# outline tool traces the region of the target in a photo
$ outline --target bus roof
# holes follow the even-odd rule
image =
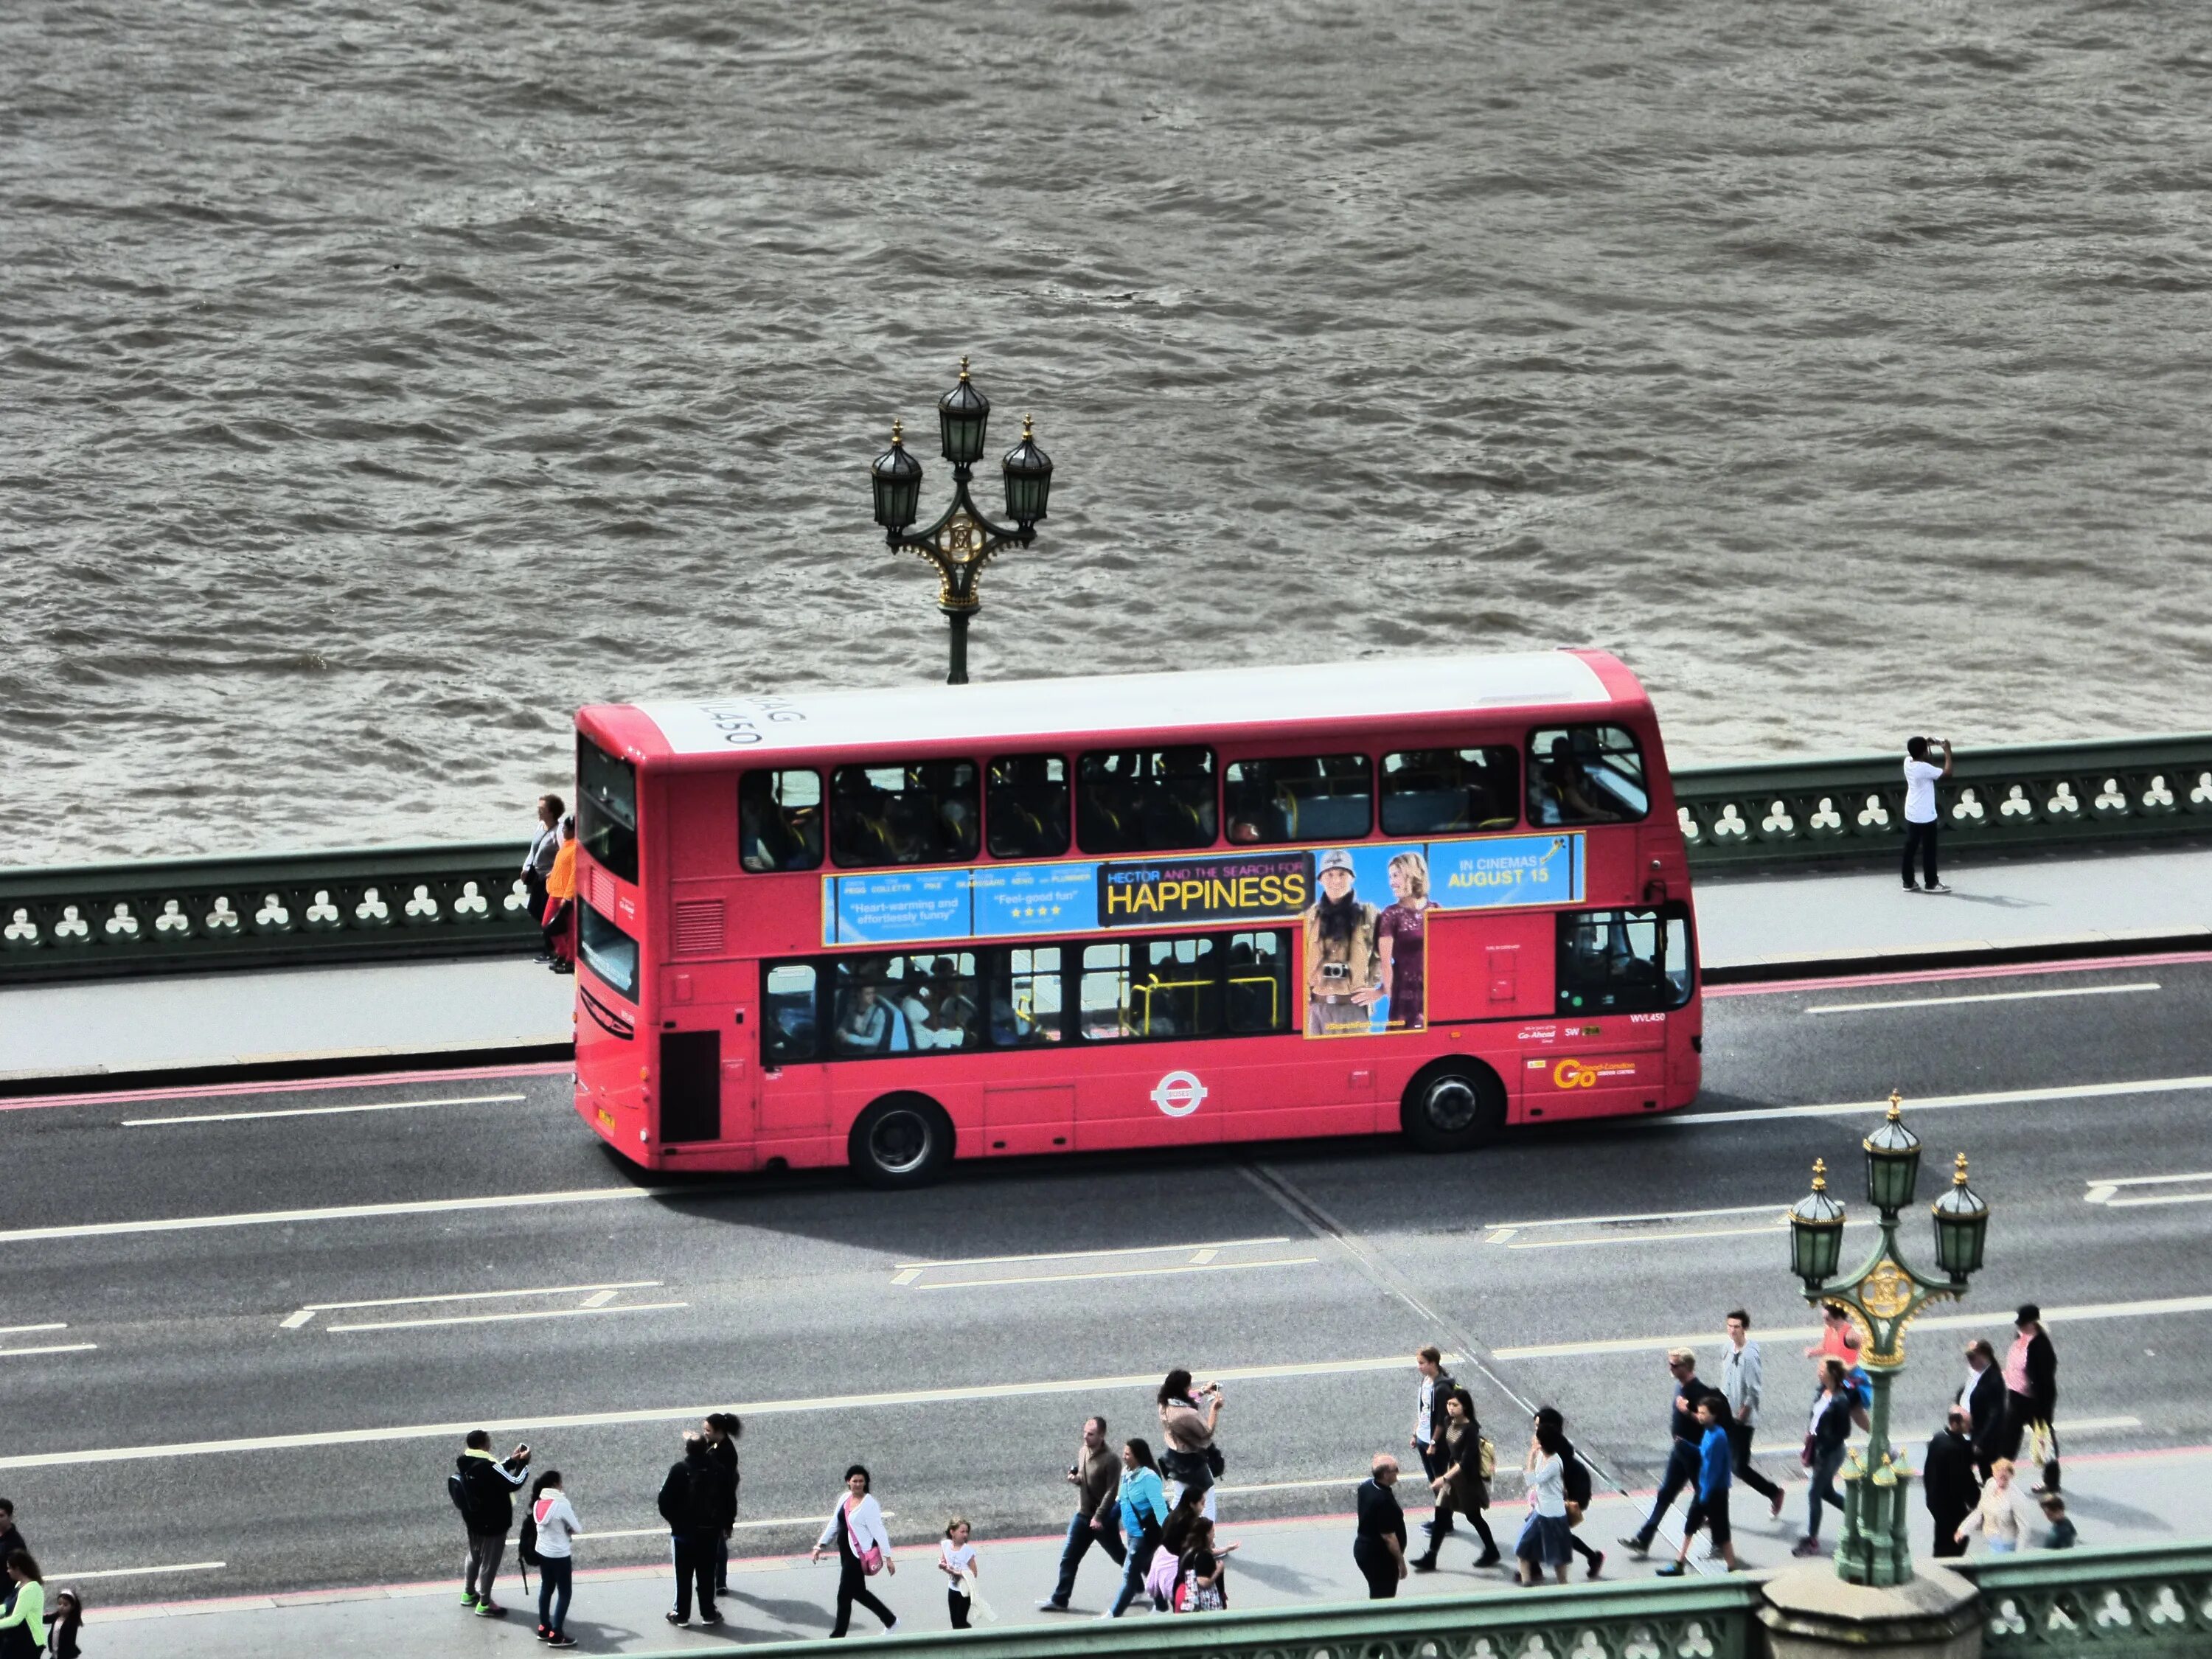
[[[1443,716],[1475,710],[1498,712],[1641,702],[1640,689],[1625,667],[1606,653],[1557,651],[1483,656],[1377,659],[1346,663],[997,682],[959,687],[933,685],[766,694],[703,702],[658,702],[638,706],[675,755],[747,755],[829,749],[895,748],[915,744],[1073,738],[1107,731],[1202,734],[1325,721]]]

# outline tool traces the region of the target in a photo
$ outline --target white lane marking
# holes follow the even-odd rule
[[[1808,1015],[1825,1015],[1917,1007],[1957,1006],[2007,1001],[2160,991],[2163,986],[2157,982],[2133,982],[2130,983],[1949,996],[1941,996],[1808,1006],[1802,1012]]]
[[[534,1207],[653,1198],[684,1192],[698,1197],[696,1188],[623,1186],[453,1199],[402,1201],[354,1206],[221,1214],[30,1228],[0,1231],[0,1244],[262,1225],[279,1225],[398,1216]]]
[[[1220,1249],[1286,1243],[1287,1237],[1275,1237],[1155,1246],[943,1260],[896,1263],[900,1271],[1004,1265],[1072,1260],[1105,1259],[1136,1255],[1186,1253],[1201,1249]]]
[[[935,1291],[1051,1283],[1107,1280],[1204,1273],[1229,1272],[1316,1264],[1319,1258],[1310,1256],[1249,1262],[1188,1263],[1163,1267],[1108,1270],[1094,1273],[1048,1273],[915,1285],[911,1287],[924,1291]]]
[[[89,1342],[34,1346],[0,1348],[0,1358],[32,1356],[96,1350],[98,1345]]]
[[[0,1336],[13,1335],[65,1329],[67,1326],[65,1322],[58,1322],[0,1327]]]
[[[156,1127],[178,1124],[194,1124],[403,1110],[445,1106],[520,1103],[530,1097],[518,1093],[488,1096],[446,1097],[420,1100],[359,1103],[320,1107],[269,1109],[121,1120],[119,1127]]]
[[[1223,1495],[1239,1495],[1281,1491],[1306,1490],[1327,1487],[1355,1489],[1367,1478],[1365,1474],[1348,1474],[1341,1476],[1244,1485],[1220,1485],[1212,1489]]]
[[[915,1279],[919,1278],[923,1271],[921,1267],[907,1267],[900,1270],[895,1276],[891,1282],[894,1286],[900,1286],[912,1284]]]
[[[223,1569],[228,1564],[222,1561],[205,1561],[142,1567],[104,1569],[88,1571],[73,1570],[48,1575],[57,1585],[65,1585],[83,1580],[145,1577],[210,1571]]]
[[[2212,1172],[2189,1173],[2088,1181],[2084,1197],[2085,1202],[2117,1207],[2212,1201],[2212,1193],[2175,1194],[2150,1194],[2125,1197],[2117,1196],[2122,1188],[2212,1181]]]
[[[0,1469],[76,1466],[191,1456],[457,1437],[481,1426],[494,1435],[633,1425],[696,1423],[712,1412],[732,1411],[739,1414],[778,1415],[969,1402],[1001,1402],[1011,1395],[1078,1395],[1110,1389],[1157,1389],[1158,1376],[1141,1374],[967,1385],[892,1393],[794,1398],[735,1404],[722,1400],[702,1405],[436,1423],[139,1446],[109,1446],[72,1451],[0,1455]],[[1226,1382],[1407,1371],[1410,1363],[1402,1353],[1382,1357],[1247,1367],[1206,1368],[1205,1375]],[[2046,1322],[2063,1310],[2045,1310]]]
[[[2063,1428],[2068,1435],[2105,1431],[2125,1431],[2142,1427],[2141,1419],[2133,1416],[2121,1415],[2110,1417],[2062,1419]]]
[[[1749,1214],[1779,1213],[1788,1209],[1795,1199],[1775,1203],[1705,1209],[1583,1216],[1547,1219],[1483,1224],[1510,1232],[1521,1229],[1595,1225],[1675,1221]]]
[[[305,1305],[302,1311],[322,1312],[452,1303],[488,1299],[506,1299],[539,1296],[556,1296],[597,1291],[614,1292],[628,1289],[661,1288],[663,1281],[622,1281],[461,1293],[450,1293]]]
[[[683,1309],[690,1304],[683,1301],[665,1302],[478,1315],[449,1316],[404,1320],[331,1324],[324,1328],[330,1333],[396,1330],[502,1322],[514,1322],[598,1315],[611,1315]]]
[[[1632,1244],[1668,1243],[1681,1241],[1772,1235],[1787,1222],[1786,1213],[1778,1207],[1773,1221],[1760,1226],[1618,1234],[1590,1238],[1523,1240],[1509,1243],[1506,1248],[1513,1249],[1576,1248]],[[1849,1218],[1844,1224],[1846,1229],[1858,1229],[1877,1224],[1872,1218]]]
[[[303,1327],[314,1317],[314,1310],[303,1308],[289,1316],[281,1322],[280,1328],[295,1329]]]
[[[1928,1110],[2080,1100],[2136,1095],[2212,1090],[2212,1074],[2118,1083],[2078,1085],[1907,1099],[1905,1108],[1916,1113]],[[1682,1126],[1706,1127],[1791,1118],[1851,1116],[1886,1110],[1887,1101],[1877,1101],[1673,1115],[1636,1120],[1656,1127]]]
[[[667,1538],[670,1528],[664,1523],[656,1527],[575,1533],[575,1538],[589,1540],[599,1540],[650,1537]],[[736,1529],[762,1529],[784,1528],[819,1528],[822,1516],[806,1516],[736,1521],[732,1524]],[[896,1511],[884,1510],[881,1514],[885,1521],[897,1518]]]
[[[580,1306],[586,1310],[592,1310],[605,1307],[614,1299],[617,1292],[611,1289],[603,1289],[586,1297]]]

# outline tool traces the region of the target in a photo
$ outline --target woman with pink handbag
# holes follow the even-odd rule
[[[832,1638],[842,1638],[848,1633],[853,1605],[856,1601],[879,1618],[887,1632],[897,1630],[899,1619],[866,1588],[866,1578],[878,1571],[896,1572],[880,1507],[870,1491],[870,1475],[865,1466],[854,1464],[846,1473],[847,1492],[840,1498],[809,1559],[818,1562],[826,1548],[836,1548],[841,1568]]]

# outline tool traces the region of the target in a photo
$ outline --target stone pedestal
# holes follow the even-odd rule
[[[1914,1577],[1900,1584],[1880,1588],[1848,1583],[1836,1577],[1832,1565],[1810,1565],[1783,1573],[1766,1582],[1759,1615],[1771,1659],[1872,1659],[1873,1655],[1911,1659],[1981,1659],[1982,1618],[1978,1590],[1969,1581],[1940,1565],[1923,1561]]]

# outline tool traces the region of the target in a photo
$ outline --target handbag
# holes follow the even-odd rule
[[[2023,1460],[2039,1467],[2054,1460],[2056,1454],[2055,1433],[2047,1419],[2037,1419],[2029,1425]]]
[[[1571,1530],[1582,1523],[1584,1512],[1581,1504],[1570,1500],[1565,1504],[1565,1517],[1567,1525]]]
[[[871,1543],[865,1550],[855,1548],[854,1553],[866,1576],[874,1576],[881,1572],[884,1564],[883,1550],[878,1547]],[[859,1541],[852,1528],[851,1513],[848,1510],[843,1512],[842,1520],[849,1545],[857,1546]]]

